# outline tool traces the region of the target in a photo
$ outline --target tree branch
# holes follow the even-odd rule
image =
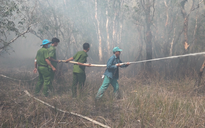
[[[155,5],[154,7],[155,1],[156,0],[153,0],[153,12],[151,20],[153,22],[154,15],[155,11]]]
[[[33,98],[39,102],[40,102],[47,106],[57,110],[58,111],[69,114],[80,117],[94,123],[95,124],[96,124],[102,127],[107,128],[111,128],[109,126],[105,125],[90,118],[76,113],[64,111],[64,110],[57,108],[41,100],[33,96],[26,90],[23,91],[27,94],[25,95],[29,95],[28,96]]]
[[[27,30],[17,36],[9,42],[3,46],[1,47],[0,48],[0,52],[7,47],[12,43],[18,39],[20,37],[24,35],[29,32],[29,31],[31,27],[31,24],[27,29]]]
[[[143,8],[144,12],[146,10],[144,5],[144,1],[140,0],[140,3]]]

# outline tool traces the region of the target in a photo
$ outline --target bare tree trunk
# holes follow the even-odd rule
[[[166,7],[166,18],[167,16],[166,20],[165,27],[168,25],[169,19],[169,14],[168,9],[169,11],[168,7],[167,2],[164,0],[164,3]]]
[[[95,17],[97,24],[97,30],[98,28],[97,32],[99,43],[99,61],[102,61],[102,43],[101,34],[100,27],[100,23],[98,19],[98,8],[97,3],[98,5],[97,0],[95,0]]]
[[[197,12],[195,22],[196,20],[195,25],[195,27],[193,35],[193,39],[192,44],[190,48],[191,52],[193,50],[196,40],[197,42],[196,34],[198,27],[198,22],[199,10]]]
[[[187,0],[183,0],[180,4],[181,4],[181,12],[184,19],[183,30],[182,30],[184,34],[184,38],[183,45],[184,45],[183,54],[187,54],[189,51],[189,46],[190,46],[188,42],[189,42],[188,39],[188,25],[189,17],[192,11],[193,11],[199,7],[195,8],[194,7],[194,1],[196,0],[192,0],[192,5],[190,10],[188,14],[187,13],[184,7],[187,2]],[[187,70],[185,69],[187,69],[188,57],[180,59],[178,66],[178,70],[180,71],[181,70],[182,75],[185,76]],[[181,66],[182,64],[183,66],[183,67]]]
[[[172,54],[174,41],[175,37],[175,34],[176,28],[174,28],[174,33],[172,41],[170,45],[170,56],[172,56],[173,52]]]
[[[123,27],[121,22],[119,21],[117,21],[116,25],[117,23],[117,32],[116,36],[117,46],[120,46],[121,42],[121,38],[122,30]]]
[[[107,40],[107,50],[110,51],[110,42],[108,41],[110,41],[109,37],[110,39],[109,34],[109,21],[108,10],[108,6],[106,9],[106,19],[107,17],[106,26]],[[108,57],[111,55],[109,53],[111,52],[106,52],[108,53]],[[109,0],[108,0],[108,4],[109,2]]]
[[[146,40],[145,39],[146,43],[146,59],[149,60],[147,59],[152,59],[152,39],[151,26],[152,22],[151,21],[151,14],[150,16],[151,10],[151,6],[152,4],[150,0],[146,0],[146,2],[142,0],[141,1],[141,3],[143,7],[145,14],[146,30],[146,36],[145,34]],[[148,62],[147,61],[146,66],[147,71],[151,71],[152,64],[150,63],[152,62]]]
[[[205,59],[200,69],[200,73],[199,71],[198,76],[195,83],[195,86],[199,87],[201,83],[201,80],[205,66]]]
[[[136,61],[139,61],[143,59],[142,57],[144,56],[142,55],[143,49],[143,43],[142,32],[141,34],[142,30],[141,26],[137,26],[138,33],[138,37],[141,43],[140,44],[139,48],[140,52],[139,50],[139,55],[137,56]],[[144,69],[144,65],[145,64],[141,63],[141,69]]]
[[[114,14],[113,25],[113,31],[112,35],[113,41],[113,46],[115,46],[116,42],[116,20],[115,22],[116,18],[116,13]]]
[[[114,46],[120,46],[121,42],[121,38],[123,25],[122,24],[122,20],[120,16],[121,16],[121,11],[124,0],[114,0],[113,3],[113,10],[114,8],[113,16],[114,14],[113,19],[113,24],[112,22],[113,26],[112,39],[113,39],[112,41],[114,42],[112,42]]]
[[[188,16],[184,18],[184,29],[183,27],[184,35],[184,54],[188,53],[188,52],[189,48],[188,50],[189,46],[188,41],[188,35],[187,37],[188,31],[188,22],[189,16]]]
[[[53,17],[55,22],[54,25],[55,25],[54,29],[55,27],[54,32],[54,34],[57,38],[59,36],[58,31],[57,27],[58,29],[58,23],[56,13],[54,9],[53,7],[52,9],[52,6],[48,0],[47,1],[47,2],[49,5],[52,11]]]
[[[194,6],[195,0],[192,0],[192,5],[190,10],[188,14],[186,12],[184,8],[184,7],[187,2],[187,0],[183,0],[181,3],[181,10],[184,20],[183,33],[184,31],[184,42],[183,40],[184,46],[184,51],[186,54],[189,50],[188,37],[188,25],[189,21],[188,23],[189,17],[191,13],[192,12],[197,9],[198,9],[200,4],[201,4],[202,0],[195,8]],[[196,17],[196,22],[195,31],[197,27],[197,15]],[[195,36],[195,32],[194,30],[194,34]]]

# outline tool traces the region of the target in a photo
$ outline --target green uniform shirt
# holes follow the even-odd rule
[[[52,46],[51,45],[49,49],[48,47],[48,51],[49,57],[50,57],[56,60],[56,48]],[[57,62],[51,61],[51,63],[56,69],[57,65]],[[49,68],[51,68],[50,65]]]
[[[48,66],[47,62],[44,60],[49,58],[48,51],[46,48],[42,47],[42,48],[38,50],[36,57],[37,63],[40,67],[40,65],[43,66]]]
[[[87,62],[87,57],[88,57],[87,53],[83,51],[80,51],[76,53],[73,57],[73,58],[76,62],[85,63]],[[73,72],[76,73],[85,73],[85,66],[81,66],[76,64],[74,64],[73,68]]]

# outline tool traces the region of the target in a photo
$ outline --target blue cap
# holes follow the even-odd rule
[[[113,49],[113,53],[118,52],[116,51],[121,51],[123,50],[118,47],[114,47]]]
[[[45,39],[46,40],[43,40],[41,45],[39,46],[41,46],[51,43],[49,40]]]

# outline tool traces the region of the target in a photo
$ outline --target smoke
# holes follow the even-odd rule
[[[13,58],[26,59],[28,58],[29,59],[33,58],[34,59],[36,55],[37,50],[41,48],[42,41],[38,38],[31,34],[26,34],[25,37],[19,38],[16,42],[11,45],[11,49],[15,50],[12,52],[10,52],[10,54],[9,58]]]
[[[36,54],[37,50],[41,48],[40,46],[42,41],[33,35],[31,34],[26,34],[25,37],[22,37],[18,39],[12,44],[10,46],[6,52],[0,56],[0,67],[3,68],[19,68],[24,67],[24,69],[27,69],[30,71],[33,70],[34,59],[35,59]],[[33,68],[31,69],[28,68]]]
[[[33,61],[40,46],[42,40],[38,38],[51,40],[54,37],[58,37],[61,41],[57,48],[57,53],[58,59],[66,59],[71,57],[78,51],[83,50],[82,45],[86,42],[90,43],[91,47],[88,53],[89,57],[87,62],[91,63],[107,63],[107,61],[112,54],[112,49],[117,46],[124,50],[121,55],[121,60],[125,62],[131,61],[142,60],[146,59],[146,50],[145,37],[146,33],[145,20],[145,15],[139,1],[126,0],[124,1],[97,1],[97,12],[96,11],[95,1],[77,0],[73,1],[69,0],[60,0],[58,1],[54,0],[46,1],[41,0],[37,1],[27,1],[32,3],[21,6],[31,7],[31,9],[25,14],[31,22],[37,21],[39,23],[33,28],[36,32],[37,35],[30,34],[26,34],[26,36],[20,38],[12,44],[8,53],[1,56],[0,63],[1,67],[4,65],[8,66],[8,63],[16,66],[17,60],[19,64],[27,66],[33,66]],[[181,15],[180,8],[176,6],[177,2],[166,2],[170,9],[168,11],[166,8],[163,1],[156,0],[155,9],[150,12],[154,13],[152,29],[153,58],[156,58],[169,56],[170,46],[171,41],[174,40],[173,49],[173,55],[181,54],[183,47],[180,43],[184,36],[177,38],[179,33],[183,27],[183,18]],[[101,37],[102,61],[100,62],[99,60],[99,34]],[[202,51],[200,43],[200,48],[196,49],[193,48],[191,52],[197,52]],[[97,13],[99,23],[100,34],[99,32],[95,14]],[[194,24],[195,20],[189,23],[190,28],[195,28]],[[156,66],[163,65],[165,64],[162,62],[158,62]],[[29,62],[28,65],[25,63],[27,58]],[[196,16],[190,15],[192,19]],[[168,19],[167,26],[164,25]],[[197,47],[197,42],[194,43],[195,46]],[[190,30],[191,35],[194,32]],[[25,60],[24,64],[21,60]],[[169,17],[167,20],[167,13]],[[199,39],[197,41],[201,42]]]

